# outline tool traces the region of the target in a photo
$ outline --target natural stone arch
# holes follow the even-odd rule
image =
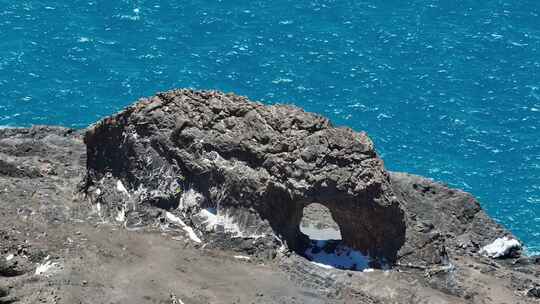
[[[300,230],[300,224],[303,214],[303,209],[313,203],[321,204],[330,210],[332,217],[339,227],[343,243],[368,255],[389,261],[393,261],[397,252],[401,247],[404,241],[404,228],[400,223],[396,224],[396,219],[402,218],[402,212],[399,208],[391,209],[385,206],[380,207],[376,201],[380,198],[367,196],[353,196],[342,193],[335,196],[324,195],[320,192],[317,198],[327,198],[323,200],[313,197],[309,199],[302,199],[295,202],[290,200],[276,204],[282,212],[267,216],[274,231],[280,235],[290,248],[298,252],[303,252],[308,244],[308,239]],[[265,210],[262,210],[261,214],[265,215]],[[276,211],[268,210],[270,214]],[[341,192],[331,191],[337,193]]]
[[[310,203],[319,203],[329,208],[340,226],[344,243],[364,253],[392,261],[405,239],[405,222],[403,212],[390,187],[389,178],[367,135],[347,128],[334,128],[326,118],[306,112],[296,107],[282,105],[266,106],[235,95],[211,91],[176,90],[145,99],[113,117],[99,122],[85,134],[88,155],[86,192],[110,174],[123,181],[130,190],[143,189],[150,193],[158,193],[162,201],[179,200],[182,188],[188,185],[198,191],[203,198],[197,208],[217,208],[233,218],[242,229],[276,235],[290,248],[296,250],[306,245],[299,229],[303,208]],[[107,195],[101,195],[100,199],[107,204]]]

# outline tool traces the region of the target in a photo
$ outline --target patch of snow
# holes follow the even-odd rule
[[[355,270],[363,270],[368,267],[370,258],[355,250],[341,244],[333,244],[333,246],[328,246],[329,241],[323,240],[312,241],[312,245],[305,252],[306,257],[312,262],[325,265],[331,268]],[[333,249],[329,248],[333,247]]]
[[[48,255],[45,259],[44,263],[38,265],[35,271],[35,275],[42,275],[48,272],[49,272],[55,268],[58,268],[60,265],[61,264],[57,263],[47,260],[49,259],[49,256]]]
[[[181,196],[180,198],[179,207],[177,207],[181,210],[186,210],[199,205],[199,201],[203,198],[203,195],[193,189],[189,189],[185,191],[184,191]]]
[[[201,239],[196,235],[192,227],[191,227],[186,224],[177,216],[169,212],[166,212],[166,217],[169,221],[177,224],[181,226],[183,229],[188,235],[191,240],[197,243],[202,243]]]
[[[211,210],[209,209],[201,209],[199,213],[200,216],[206,219],[203,223],[205,226],[207,231],[213,231],[218,224],[219,222],[216,212],[211,212]]]
[[[119,209],[117,216],[115,218],[116,221],[120,222],[124,222],[126,218],[125,216],[126,214],[126,210],[124,206],[120,211]]]
[[[326,264],[316,262],[312,261],[311,262],[311,263],[322,268],[329,269],[334,269],[334,267]]]
[[[240,260],[251,260],[251,258],[247,256],[237,255],[235,255],[234,258]]]
[[[496,240],[491,243],[483,247],[479,252],[485,256],[493,258],[498,258],[507,256],[514,249],[521,249],[522,245],[518,240],[506,237],[496,239]]]
[[[364,272],[373,272],[376,270],[372,268],[367,268],[362,271]]]
[[[260,235],[247,233],[244,229],[242,229],[233,216],[227,211],[223,214],[221,210],[207,209],[202,209],[198,215],[206,220],[202,223],[205,225],[206,231],[214,231],[219,229],[217,228],[222,228],[223,232],[231,234],[233,237],[248,238],[252,238],[256,239],[266,236],[263,234]]]
[[[129,193],[123,184],[122,181],[118,180],[117,183],[116,187],[117,191],[118,191],[125,194],[129,196]]]
[[[95,206],[95,210],[99,217],[100,215],[101,217],[101,208],[102,210],[101,206],[101,203],[97,203]]]
[[[171,301],[171,304],[185,304],[180,298],[175,295],[171,293],[170,297]]]
[[[12,254],[10,254],[6,256],[5,259],[7,261],[9,261],[13,259],[14,257],[14,255]]]

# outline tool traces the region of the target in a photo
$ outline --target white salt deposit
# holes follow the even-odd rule
[[[266,236],[264,235],[259,235],[251,233],[246,232],[237,222],[233,216],[227,211],[223,212],[222,210],[208,209],[203,209],[199,212],[199,216],[205,219],[204,224],[207,231],[215,231],[218,227],[223,228],[223,232],[231,234],[233,237],[250,238],[258,238]]]
[[[124,206],[120,211],[119,209],[117,216],[115,218],[116,221],[119,222],[124,222],[126,218],[125,215],[126,217],[126,210]]]
[[[214,213],[216,212],[212,212],[208,209],[202,209],[199,213],[200,216],[207,219],[203,222],[208,232],[209,231],[213,231],[218,223],[219,223],[218,218],[218,216]]]
[[[129,193],[123,184],[122,181],[118,180],[116,185],[117,191],[118,191],[125,194],[129,196]]]
[[[44,263],[38,265],[35,271],[35,275],[43,275],[48,272],[50,272],[56,268],[57,268],[61,265],[58,263],[56,263],[48,260],[49,258],[49,256],[48,255],[45,259]]]
[[[175,223],[181,226],[183,229],[188,235],[191,240],[197,243],[202,243],[201,239],[197,236],[192,227],[189,226],[183,222],[180,218],[173,214],[169,212],[166,212],[166,217],[170,222]]]
[[[189,189],[185,191],[184,191],[181,196],[178,209],[183,210],[187,210],[193,207],[198,206],[199,202],[203,197],[202,194],[201,194],[193,189]]]
[[[507,256],[513,249],[521,249],[521,243],[517,240],[506,237],[496,239],[491,243],[485,246],[480,250],[480,254],[493,258],[498,258]]]
[[[101,216],[101,205],[102,204],[98,203],[92,208],[95,208],[95,212],[100,216]]]
[[[234,258],[240,260],[251,260],[251,258],[247,256],[237,255],[235,255]]]
[[[309,247],[305,252],[306,257],[318,266],[325,265],[324,268],[350,269],[351,270],[363,270],[367,268],[369,263],[369,257],[364,255],[358,251],[352,249],[346,246],[340,244],[335,247],[335,249],[331,252],[324,251],[327,241],[323,240],[316,240],[313,246]]]
[[[311,263],[322,268],[329,269],[333,269],[336,268],[330,265],[325,264],[312,261],[311,262]]]
[[[368,272],[366,273],[370,272],[374,272],[376,270],[372,268],[367,268],[362,271],[364,272]]]

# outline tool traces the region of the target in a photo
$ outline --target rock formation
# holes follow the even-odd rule
[[[102,120],[88,130],[85,136],[87,148],[87,191],[94,192],[103,179],[111,177],[119,180],[132,194],[143,188],[146,195],[140,197],[127,212],[137,212],[143,205],[164,206],[170,209],[177,208],[183,192],[189,190],[201,194],[199,202],[189,208],[212,210],[218,214],[228,214],[246,235],[275,235],[291,249],[303,251],[307,243],[299,228],[303,208],[312,203],[319,203],[329,208],[333,217],[340,227],[344,243],[368,255],[390,261],[394,260],[405,239],[405,219],[398,200],[392,193],[389,177],[366,134],[355,132],[348,128],[335,128],[326,118],[306,112],[296,107],[283,105],[265,106],[235,95],[210,91],[206,92],[179,90],[160,94],[149,99],[144,99],[113,117]],[[100,195],[103,205],[109,205],[119,200],[113,196]]]
[[[171,303],[178,300],[190,303],[537,303],[540,296],[540,257],[522,255],[520,245],[512,234],[490,218],[470,194],[420,176],[386,171],[366,135],[343,128],[335,128],[325,119],[290,106],[264,106],[234,95],[180,90],[161,94],[138,103],[86,130],[78,131],[55,127],[0,129],[0,303]],[[375,258],[373,266],[393,266],[387,269],[365,272],[324,268],[302,256],[307,240],[298,228],[303,207],[320,203],[329,209],[343,236],[343,242]]]

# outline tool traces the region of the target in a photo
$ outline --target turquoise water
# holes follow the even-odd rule
[[[139,97],[176,87],[211,88],[234,92],[269,103],[288,102],[328,116],[336,123],[367,131],[373,139],[388,168],[426,175],[473,192],[492,216],[511,229],[534,251],[540,251],[540,3],[536,0],[474,1],[201,1],[48,1],[0,0],[0,125],[23,126],[34,124],[57,124],[81,128],[124,107]]]

